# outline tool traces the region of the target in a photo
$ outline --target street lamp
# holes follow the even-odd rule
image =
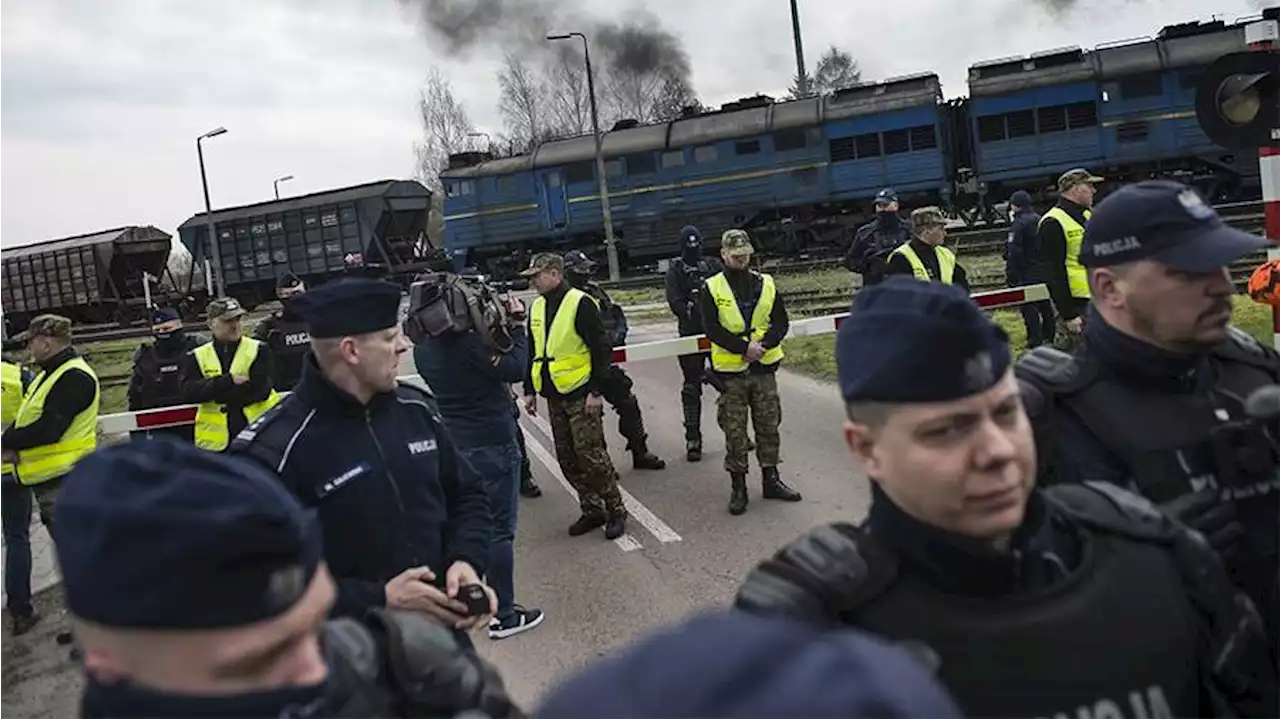
[[[219,127],[198,137],[196,141],[206,212],[207,231],[210,245],[211,257],[208,261],[212,264],[214,286],[210,288],[212,297],[221,297],[224,289],[218,239],[216,233],[211,207],[209,191],[203,158],[202,145],[203,140],[224,134],[228,131],[223,127]]]
[[[288,181],[294,179],[294,175],[287,175],[276,179],[273,181],[273,185],[275,193],[275,199],[278,201],[280,198],[279,189],[279,185],[281,182]]]
[[[615,281],[619,279],[620,274],[607,185],[600,128],[587,38],[584,34],[577,32],[548,35],[547,40],[562,40],[577,37],[582,39],[588,87],[592,123],[595,140],[596,171],[598,182],[605,233],[607,255],[611,280]]]

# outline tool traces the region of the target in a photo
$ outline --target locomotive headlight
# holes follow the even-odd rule
[[[1198,121],[1207,136],[1217,144],[1230,149],[1245,149],[1271,145],[1280,147],[1280,53],[1259,51],[1235,53],[1221,57],[1207,68],[1196,92],[1195,107]]]

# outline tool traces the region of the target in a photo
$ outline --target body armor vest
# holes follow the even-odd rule
[[[160,343],[154,343],[140,349],[134,363],[134,372],[141,379],[134,409],[146,409],[182,405],[181,368],[187,354],[198,345],[193,339],[185,338],[183,342],[174,347],[162,347]],[[172,354],[161,351],[164,349],[171,350]]]
[[[1197,715],[1201,712],[1197,656],[1197,614],[1182,591],[1182,578],[1162,547],[1092,532],[1087,535],[1082,564],[1065,580],[1045,590],[994,600],[944,595],[909,574],[901,574],[885,592],[860,609],[841,614],[842,621],[931,654],[939,677],[967,716],[1147,719]]]
[[[270,318],[271,325],[265,339],[273,354],[273,387],[279,391],[291,391],[300,379],[303,363],[310,350],[310,336],[307,323],[300,319],[294,320],[288,319],[281,315],[275,315]]]

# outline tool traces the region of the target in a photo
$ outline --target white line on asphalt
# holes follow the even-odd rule
[[[624,505],[630,515],[638,521],[656,538],[663,543],[682,542],[681,536],[632,495],[624,488],[619,486]],[[541,415],[534,415],[532,419],[548,439],[553,439],[552,430],[548,422]],[[567,478],[563,483],[568,486]]]
[[[573,498],[576,504],[579,495],[563,474],[554,458],[538,439],[523,427],[519,427],[525,436],[527,448],[535,454],[539,460],[552,474]],[[626,533],[614,540],[615,544],[625,552],[641,549],[642,545],[630,533]]]

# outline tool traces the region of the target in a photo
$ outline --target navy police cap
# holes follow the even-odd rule
[[[278,616],[297,604],[308,588],[323,556],[319,525],[271,473],[247,460],[205,450],[168,437],[117,445],[97,451],[82,459],[65,479],[56,505],[53,532],[68,610],[79,618],[107,627],[149,629],[208,629],[244,626]]]
[[[400,290],[397,286],[387,282],[363,278],[347,278],[326,283],[301,295],[295,300],[294,309],[308,324],[311,336],[317,338],[332,338],[364,334],[386,329],[397,325],[399,321]]]
[[[1228,226],[1194,189],[1174,181],[1152,180],[1128,185],[1119,189],[1097,204],[1087,225],[1078,260],[1084,267],[1103,267],[1149,259],[1174,269],[1187,272],[1207,272],[1220,269],[1251,253],[1268,246],[1266,239]]]
[[[959,286],[895,276],[856,293],[851,311],[837,332],[836,355],[839,384],[844,401],[869,401],[893,403],[930,402],[958,399],[989,389],[1004,376],[1012,360],[1007,334],[993,322]]]

